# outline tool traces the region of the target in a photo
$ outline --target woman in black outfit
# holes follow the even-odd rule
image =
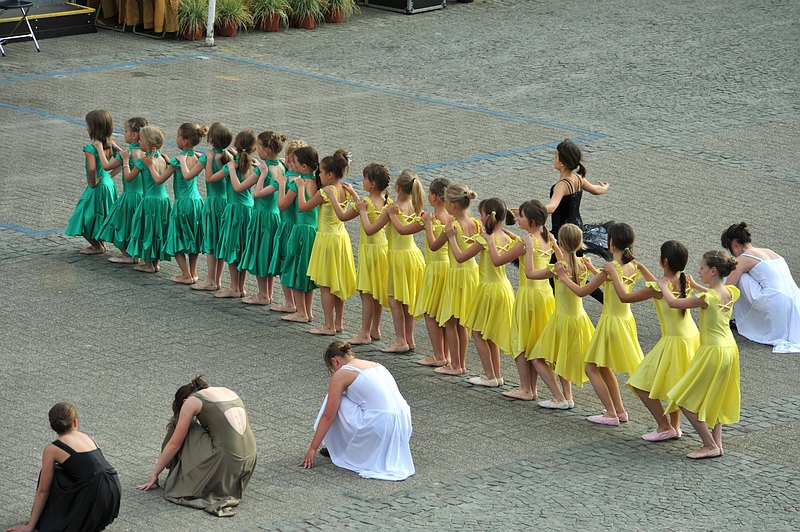
[[[557,237],[559,229],[565,224],[571,223],[576,225],[584,230],[584,240],[586,241],[586,230],[580,214],[580,206],[583,190],[595,195],[602,195],[608,191],[610,185],[606,182],[600,182],[596,185],[589,182],[586,178],[587,170],[582,162],[582,154],[580,148],[567,138],[557,146],[554,161],[554,167],[560,174],[560,179],[550,188],[550,199],[546,206],[552,220],[552,233]],[[591,250],[609,260],[603,253],[607,249],[594,245]],[[603,299],[602,291],[598,289],[590,295],[602,303]]]

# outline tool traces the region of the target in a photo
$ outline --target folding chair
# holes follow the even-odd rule
[[[17,39],[32,38],[38,52],[41,51],[39,45],[28,18],[28,14],[33,3],[29,1],[19,0],[0,0],[0,18],[7,10],[14,9],[19,9],[21,12],[21,17],[7,37],[0,36],[0,52],[4,58],[6,55],[3,45],[8,41]],[[13,35],[24,21],[27,26],[29,33],[21,35]]]

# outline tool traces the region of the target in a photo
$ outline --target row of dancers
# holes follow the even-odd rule
[[[171,280],[202,290],[219,290],[224,262],[230,273],[230,287],[217,293],[216,297],[241,297],[244,303],[271,305],[275,277],[280,277],[286,303],[271,308],[285,312],[284,321],[311,322],[313,290],[320,287],[324,323],[308,332],[332,336],[343,330],[343,303],[358,291],[362,304],[361,330],[351,343],[364,344],[379,338],[382,307],[390,307],[396,340],[382,350],[401,353],[414,349],[414,320],[424,317],[434,353],[418,362],[447,375],[466,375],[466,352],[471,333],[484,371],[470,383],[494,388],[505,383],[500,371],[501,352],[513,356],[520,378],[520,388],[503,394],[519,400],[536,400],[539,377],[554,397],[537,404],[548,409],[573,409],[572,386],[590,382],[605,410],[586,419],[593,423],[616,426],[629,420],[614,373],[630,373],[628,384],[653,415],[658,427],[642,437],[650,442],[681,438],[679,409],[683,410],[703,440],[703,447],[689,454],[692,459],[722,455],[721,425],[739,421],[739,353],[727,323],[739,290],[722,282],[737,264],[726,252],[704,253],[698,273],[705,287],[684,274],[689,255],[684,244],[666,241],[660,253],[664,275],[658,279],[633,258],[634,230],[625,223],[613,224],[608,230],[608,248],[614,259],[598,269],[579,255],[584,243],[580,226],[562,224],[556,239],[545,227],[549,209],[538,200],[529,200],[512,212],[501,198],[486,198],[478,203],[479,218],[470,217],[470,206],[477,196],[467,186],[439,178],[430,182],[427,197],[432,212],[424,212],[424,188],[415,173],[405,169],[394,179],[395,200],[389,198],[391,175],[385,164],[371,163],[362,170],[364,198],[345,179],[350,162],[343,149],[320,160],[316,150],[297,140],[284,145],[287,136],[273,132],[240,131],[235,137],[227,126],[216,122],[209,128],[190,123],[181,124],[176,139],[180,154],[169,160],[160,153],[165,134],[139,117],[125,123],[126,151],[113,145],[111,114],[93,110],[86,117],[92,143],[84,146],[88,184],[67,228],[67,235],[83,235],[90,244],[83,253],[102,253],[110,241],[122,251],[114,262],[145,262],[135,267],[144,272],[157,272],[160,261],[174,257],[182,272]],[[662,338],[646,358],[642,353],[629,303],[653,298],[662,328]],[[567,173],[584,169],[577,146],[568,141],[570,150],[557,149],[555,167]],[[605,286],[603,311],[595,328],[582,306],[582,298]],[[361,221],[357,269],[345,222],[356,219]],[[506,275],[506,263],[523,261],[517,295]],[[245,277],[248,271],[258,278],[259,293],[246,298]],[[208,278],[199,284],[197,266],[199,253],[207,254]],[[109,173],[119,168],[123,175],[123,193],[118,197]],[[207,198],[202,200],[195,179],[205,170]],[[199,156],[194,149],[206,135],[212,148]],[[171,205],[163,183],[172,176],[175,202]],[[413,241],[417,232],[425,232],[425,255]],[[700,308],[700,334],[687,310]],[[524,233],[519,237],[504,227],[517,221]],[[637,278],[644,278],[646,287],[632,291]]]

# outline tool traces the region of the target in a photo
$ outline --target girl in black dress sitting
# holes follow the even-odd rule
[[[121,488],[116,471],[106,460],[94,441],[88,436],[78,431],[77,411],[74,405],[62,401],[51,408],[49,414],[51,428],[58,434],[58,438],[44,448],[40,475],[30,519],[26,524],[7,529],[6,532],[50,531],[77,532],[90,532],[103,530],[118,516]]]

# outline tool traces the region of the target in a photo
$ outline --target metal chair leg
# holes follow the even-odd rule
[[[22,7],[21,10],[23,13],[23,18],[25,21],[29,30],[32,39],[37,49],[37,52],[41,52],[40,45],[39,47],[38,41],[30,24],[28,17],[28,13],[31,9],[29,7],[27,13]]]
[[[102,2],[99,2],[96,9],[95,22],[95,26],[99,28],[106,29],[112,31],[121,32],[125,33],[127,26],[124,21],[121,28],[115,26],[111,26],[104,23],[100,23],[99,21],[102,9]]]

